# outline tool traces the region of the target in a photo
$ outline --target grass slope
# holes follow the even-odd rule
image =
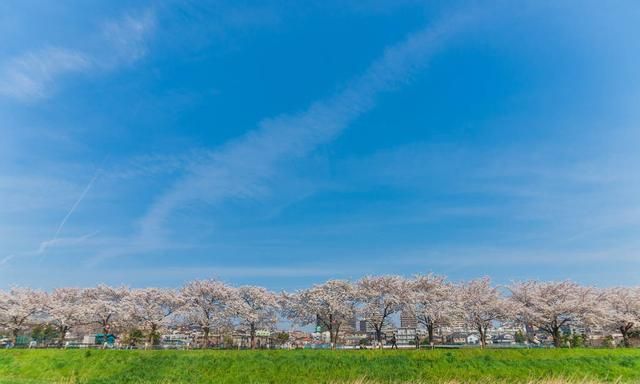
[[[84,350],[0,350],[0,383],[173,383],[374,383],[388,382],[417,383],[460,383],[603,382],[640,383],[640,350],[612,350],[563,349],[559,350],[521,350],[349,351],[144,351]]]

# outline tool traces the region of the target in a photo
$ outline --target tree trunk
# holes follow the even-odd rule
[[[154,339],[155,333],[157,329],[157,325],[154,323],[152,323],[150,333],[149,333],[147,341],[149,345],[153,345],[154,343]]]
[[[19,332],[19,328],[14,328],[12,331],[12,342],[14,346],[17,344],[17,339]]]
[[[60,336],[59,334],[59,339],[58,344],[59,342],[59,347],[63,347],[66,335],[67,330],[68,332],[69,327],[64,325],[61,325],[59,328]]]
[[[209,334],[210,330],[209,327],[203,327],[204,337],[203,344],[204,342],[204,348],[208,348],[209,340]]]
[[[251,323],[250,326],[250,337],[251,349],[256,349],[256,334],[255,323]]]
[[[552,335],[554,346],[558,348],[561,347],[561,341],[560,328],[558,327],[553,327],[552,331]]]
[[[481,349],[484,349],[486,345],[486,332],[483,326],[478,326],[478,329],[480,337],[480,345]]]
[[[382,333],[381,328],[375,327],[376,337],[376,341],[378,345],[378,348],[383,349],[382,346],[381,337]]]
[[[339,333],[339,331],[340,325],[336,325],[333,333],[332,348],[335,349],[336,349]]]
[[[334,327],[333,316],[330,312],[327,327],[330,334],[330,345],[332,350],[335,349],[334,338],[334,331],[335,333]]]
[[[432,322],[427,325],[428,337],[428,341],[430,344],[433,343],[434,327],[433,323]]]
[[[631,346],[628,333],[629,333],[630,326],[624,325],[619,328],[623,337],[623,346],[628,348],[629,347]]]
[[[101,323],[103,330],[103,335],[105,335],[105,341],[106,339],[106,334],[107,334],[109,330],[109,326],[108,322],[109,322],[110,317],[109,315],[106,319],[102,320],[102,325]]]

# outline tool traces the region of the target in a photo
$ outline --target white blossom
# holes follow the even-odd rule
[[[126,321],[129,317],[130,313],[125,305],[124,300],[129,293],[128,287],[113,287],[101,284],[95,287],[83,290],[83,299],[85,307],[85,315],[87,323],[93,323],[99,325],[103,333],[107,334],[113,331],[113,327],[124,326]]]
[[[434,330],[439,327],[448,325],[454,319],[461,316],[461,309],[458,302],[455,298],[455,291],[454,287],[451,283],[447,282],[445,277],[431,274],[416,276],[409,284],[405,300],[407,308],[412,315],[416,317],[417,322],[426,328],[429,342],[433,341]]]
[[[232,319],[238,315],[240,308],[240,303],[238,295],[233,288],[217,280],[210,279],[208,280],[197,280],[187,283],[181,290],[181,294],[184,301],[184,305],[180,311],[185,320],[190,324],[197,325],[204,332],[204,345],[207,346],[209,341],[209,335],[212,330],[225,328],[231,326]]]
[[[357,296],[357,292],[353,284],[344,280],[330,280],[324,283],[315,285],[309,289],[297,291],[295,294],[283,294],[284,300],[284,310],[287,317],[303,325],[318,323],[330,333],[330,340],[333,348],[337,342],[341,326],[347,321],[354,320],[356,315]]]
[[[513,304],[515,317],[522,323],[542,330],[552,336],[555,346],[561,346],[561,329],[567,326],[579,324],[587,325],[595,323],[596,317],[596,308],[595,293],[593,289],[581,286],[571,281],[551,282],[541,282],[531,280],[510,285],[511,296],[509,300]]]
[[[623,337],[623,343],[626,347],[630,346],[629,333],[640,324],[640,287],[616,287],[604,290],[600,304],[604,313],[604,318],[607,328],[620,332]]]
[[[361,302],[360,312],[369,325],[371,325],[375,331],[376,341],[380,347],[384,327],[388,324],[392,315],[402,309],[404,305],[409,287],[407,280],[399,276],[367,276],[357,282],[358,296]]]
[[[457,289],[459,304],[462,309],[465,322],[479,332],[481,348],[487,345],[487,331],[493,326],[494,322],[505,319],[509,314],[508,302],[504,300],[499,290],[495,287],[491,285],[491,280],[487,277],[466,282],[458,286]]]
[[[86,303],[82,288],[57,288],[52,293],[47,296],[46,307],[46,311],[48,316],[49,322],[57,328],[59,332],[59,344],[62,345],[66,336],[66,333],[74,327],[83,323],[86,319]]]
[[[168,324],[170,318],[183,303],[177,291],[172,289],[154,288],[143,288],[141,289],[132,289],[126,299],[124,305],[127,309],[130,319],[136,323],[140,324],[142,328],[148,332],[147,342],[151,343],[160,327]]]
[[[43,292],[38,291],[27,288],[13,287],[7,292],[0,292],[0,325],[10,330],[12,335],[14,344],[20,332],[29,329],[31,325],[30,322],[35,321],[35,317],[42,312],[44,308],[45,296]]]
[[[256,348],[256,331],[260,328],[273,328],[277,321],[277,315],[279,308],[279,304],[276,295],[263,287],[251,286],[242,286],[237,289],[237,294],[239,299],[238,316],[241,326],[247,328],[250,334],[250,341],[252,349]]]

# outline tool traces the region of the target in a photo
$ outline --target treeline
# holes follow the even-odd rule
[[[151,343],[162,329],[180,326],[197,327],[204,335],[203,344],[207,346],[211,332],[222,333],[241,330],[250,335],[252,348],[256,347],[256,331],[263,329],[275,329],[279,319],[287,319],[299,325],[320,324],[329,332],[332,345],[336,345],[341,328],[358,318],[364,320],[375,332],[375,341],[380,345],[384,330],[396,312],[405,311],[416,317],[418,324],[426,330],[427,342],[432,342],[436,329],[463,323],[479,333],[481,347],[487,344],[487,331],[498,322],[510,321],[549,334],[556,346],[561,346],[562,329],[570,326],[591,329],[595,328],[622,335],[623,344],[629,347],[629,337],[640,322],[640,287],[621,287],[601,289],[570,282],[523,281],[504,286],[493,285],[488,277],[457,283],[452,282],[441,276],[430,274],[407,278],[399,276],[368,276],[357,281],[330,280],[299,291],[277,293],[258,286],[232,286],[214,279],[192,281],[177,289],[157,288],[134,289],[101,285],[89,288],[58,288],[48,292],[18,287],[0,292],[0,326],[15,340],[20,334],[36,327],[55,327],[61,346],[68,332],[80,327],[91,327],[105,334],[134,329],[142,330]]]

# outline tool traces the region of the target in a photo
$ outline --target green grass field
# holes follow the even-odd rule
[[[609,382],[640,383],[640,350],[627,350],[562,349],[558,350],[521,350],[349,351],[303,350],[297,351],[126,351],[102,350],[0,350],[0,383],[257,383],[522,383]]]

